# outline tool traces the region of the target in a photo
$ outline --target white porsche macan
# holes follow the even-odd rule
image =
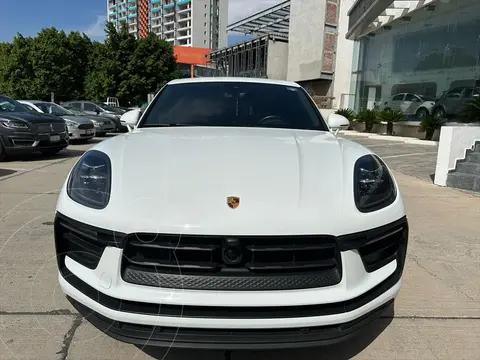
[[[71,170],[58,198],[54,230],[61,288],[71,302],[93,325],[114,338],[139,345],[198,348],[239,349],[286,348],[330,344],[345,340],[361,331],[391,304],[400,290],[408,239],[408,225],[403,202],[397,183],[382,160],[360,144],[338,137],[336,130],[349,123],[344,117],[332,113],[326,123],[308,93],[296,83],[246,78],[175,79],[162,88],[144,112],[136,109],[123,116],[131,131],[99,143],[84,153]]]

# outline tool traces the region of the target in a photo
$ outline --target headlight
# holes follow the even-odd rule
[[[8,120],[0,120],[1,124],[5,127],[13,129],[23,129],[28,130],[29,128],[27,124],[23,122],[20,122]]]
[[[76,127],[77,125],[78,124],[74,122],[69,120],[65,120],[67,126],[70,127]]]
[[[106,207],[109,201],[111,186],[111,163],[109,158],[105,153],[95,150],[90,150],[84,154],[74,167],[71,173],[67,186],[67,193],[71,199],[85,206],[96,209],[102,209]]]
[[[356,161],[354,172],[354,194],[356,206],[359,211],[365,213],[376,211],[393,203],[397,196],[396,189],[393,179],[383,161],[377,155],[364,155]]]
[[[91,120],[94,125],[94,126],[98,126],[101,125],[101,122],[95,120]]]

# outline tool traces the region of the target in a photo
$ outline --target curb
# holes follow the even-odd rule
[[[402,142],[408,144],[416,145],[433,146],[438,146],[439,142],[437,141],[422,140],[408,137],[392,136],[376,134],[358,132],[353,130],[346,131],[340,131],[339,134],[346,135],[350,135],[372,139],[377,140],[393,141],[398,142]]]

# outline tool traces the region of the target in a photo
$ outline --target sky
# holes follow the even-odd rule
[[[52,26],[67,32],[74,31],[83,32],[94,40],[102,40],[104,35],[104,27],[106,16],[106,0],[82,0],[78,1],[68,0],[24,0],[20,2],[9,2],[9,6],[3,7],[0,13],[0,41],[10,41],[18,32],[25,36],[34,36],[43,28]],[[281,0],[229,0],[229,23],[281,2]],[[230,34],[229,43],[240,41],[245,37],[238,34]]]

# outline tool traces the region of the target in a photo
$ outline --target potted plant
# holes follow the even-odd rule
[[[480,97],[477,96],[465,103],[465,104],[462,108],[459,113],[459,120],[466,123],[475,122],[480,120]]]
[[[374,124],[375,124],[379,122],[378,118],[378,114],[376,110],[370,109],[364,109],[359,112],[357,116],[357,120],[365,124],[365,132],[369,133],[372,131]]]
[[[426,134],[424,139],[427,140],[432,140],[435,130],[440,129],[444,124],[446,120],[444,118],[440,118],[427,114],[421,121],[420,125],[419,132],[425,132]]]
[[[343,116],[349,120],[350,124],[348,128],[348,130],[353,130],[352,122],[356,121],[355,120],[355,113],[352,109],[348,108],[340,108],[342,109],[338,109],[335,113]]]
[[[387,135],[392,135],[393,133],[393,123],[396,122],[403,121],[405,120],[405,116],[403,112],[399,110],[388,109],[384,109],[386,110],[381,111],[378,115],[379,120],[382,121],[387,122]]]

